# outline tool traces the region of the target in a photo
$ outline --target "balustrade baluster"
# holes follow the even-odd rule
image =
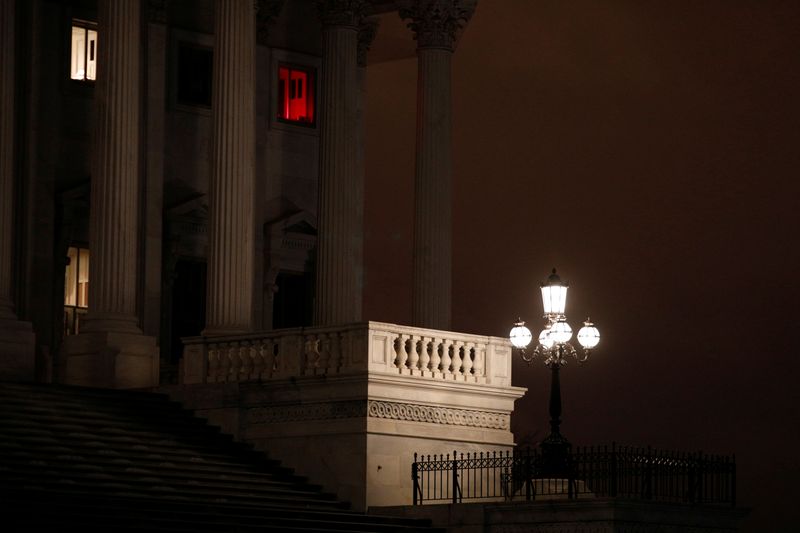
[[[431,366],[431,350],[433,349],[432,338],[422,336],[419,345],[420,353],[420,359],[419,364],[422,376],[428,377],[432,377]]]
[[[304,367],[302,373],[306,375],[314,375],[320,356],[319,338],[313,335],[309,335],[305,337],[304,350]]]
[[[331,345],[330,334],[319,334],[318,352],[319,356],[314,368],[314,374],[318,375],[322,375],[326,374],[328,365],[331,355]]]
[[[327,363],[327,374],[334,374],[338,373],[341,362],[341,350],[342,342],[341,335],[337,332],[332,332],[328,334],[328,343],[329,355]]]
[[[353,367],[356,361],[359,361],[360,357],[366,358],[366,354],[357,354],[354,352],[356,343],[355,344],[354,333],[352,330],[348,330],[339,334],[339,361],[338,366],[339,372],[346,372]]]
[[[409,359],[408,363],[409,369],[411,375],[421,375],[421,370],[419,366],[420,358],[419,350],[421,349],[420,337],[416,335],[411,335],[409,342]]]
[[[398,338],[398,350],[396,362],[397,367],[400,374],[408,374],[409,372],[407,365],[409,357],[408,349],[407,344],[409,338],[409,334],[400,334]]]
[[[243,362],[241,355],[241,342],[232,342],[230,346],[229,353],[230,367],[226,377],[226,382],[238,382]]]
[[[455,341],[453,346],[451,368],[452,366],[453,379],[458,380],[464,380],[463,365],[463,356],[462,354],[464,346],[464,341]]]
[[[442,339],[436,338],[431,338],[431,360],[430,365],[432,377],[436,378],[440,378],[442,375],[441,367],[442,363],[442,359],[441,352],[443,348]]]
[[[473,358],[473,354],[475,347],[475,343],[471,342],[466,342],[463,351],[463,357],[462,364],[464,376],[466,381],[474,382],[474,377],[472,371],[473,365],[474,363]]]
[[[282,360],[283,357],[282,352],[282,343],[278,340],[272,340],[268,346],[268,360],[267,366],[270,378],[280,377],[283,363]]]
[[[486,383],[486,345],[482,343],[475,343],[473,372],[477,383]]]
[[[452,361],[451,354],[451,349],[453,345],[453,341],[447,339],[443,339],[442,348],[441,366],[443,377],[446,379],[450,378],[453,374],[452,375],[451,365]]]
[[[239,355],[242,362],[241,364],[239,373],[237,377],[237,381],[249,381],[251,378],[251,373],[254,366],[254,361],[252,355],[252,341],[242,341],[240,344]]]
[[[231,347],[230,343],[220,343],[220,370],[217,381],[224,382],[228,382],[228,375],[230,371],[231,365],[230,353]]]
[[[253,359],[252,378],[250,379],[257,381],[261,380],[264,373],[265,363],[265,344],[269,340],[263,339],[257,341],[253,341],[252,352]]]
[[[219,349],[217,345],[213,344],[208,347],[208,366],[206,380],[208,382],[215,382],[217,381],[220,364]]]

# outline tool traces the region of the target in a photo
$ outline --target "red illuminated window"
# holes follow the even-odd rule
[[[314,73],[313,69],[308,69],[285,65],[279,65],[278,108],[278,118],[282,120],[307,125],[314,125]]]

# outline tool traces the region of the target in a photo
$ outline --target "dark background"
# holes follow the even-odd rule
[[[800,382],[797,342],[800,307],[799,197],[800,139],[800,3],[795,1],[733,0],[482,0],[460,41],[453,62],[454,183],[453,286],[453,330],[504,337],[519,314],[539,333],[541,308],[538,286],[554,265],[570,284],[567,313],[574,330],[589,313],[601,329],[602,342],[587,366],[569,365],[562,373],[564,433],[574,444],[621,443],[737,455],[740,504],[754,507],[746,531],[789,531],[796,522],[792,506],[800,497]],[[396,16],[384,17],[371,57],[383,59],[368,68],[365,318],[410,324],[416,74],[414,57],[386,61],[386,50],[402,42],[413,55],[410,32]],[[514,361],[514,383],[530,390],[517,404],[512,423],[517,440],[538,442],[546,433],[549,376],[545,366]]]

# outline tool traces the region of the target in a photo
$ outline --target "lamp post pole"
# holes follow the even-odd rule
[[[542,298],[546,323],[538,338],[539,343],[531,353],[525,351],[533,336],[522,320],[518,320],[514,325],[509,336],[513,346],[520,350],[522,359],[530,365],[536,357],[544,357],[544,364],[551,369],[551,385],[549,403],[550,425],[550,433],[541,443],[542,456],[543,460],[541,476],[547,478],[569,478],[569,456],[572,444],[560,433],[561,416],[562,410],[560,383],[560,368],[567,363],[566,355],[572,356],[580,363],[586,362],[593,348],[599,343],[599,332],[588,318],[576,337],[582,349],[582,356],[569,342],[572,336],[572,329],[566,321],[565,310],[568,285],[563,283],[554,268],[546,282],[541,285]]]

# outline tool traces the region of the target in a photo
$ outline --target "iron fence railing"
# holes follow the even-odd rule
[[[531,501],[541,497],[570,499],[597,497],[619,497],[659,501],[736,506],[736,466],[734,457],[629,447],[613,445],[577,448],[568,453],[567,475],[557,478],[543,476],[546,470],[541,452],[531,449],[508,452],[485,452],[419,456],[415,454],[412,466],[413,504],[434,503],[459,503],[483,500],[508,501],[518,500]]]

